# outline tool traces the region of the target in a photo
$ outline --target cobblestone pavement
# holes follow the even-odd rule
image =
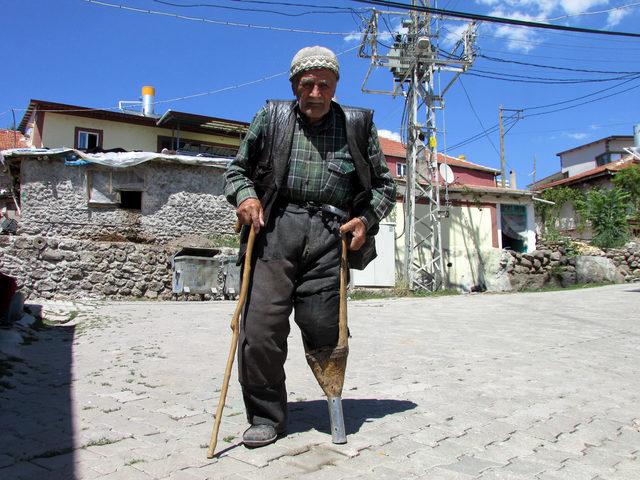
[[[0,385],[0,479],[169,479],[184,480],[213,479],[243,480],[298,479],[528,479],[551,480],[640,479],[640,285],[619,285],[590,289],[541,293],[480,295],[350,302],[351,349],[344,394],[344,406],[349,441],[345,446],[331,444],[325,401],[305,362],[298,330],[293,327],[287,366],[291,417],[289,436],[263,449],[247,450],[239,442],[246,423],[235,374],[221,426],[218,458],[206,460],[206,452],[228,349],[232,302],[210,303],[101,302],[43,304],[47,319],[67,322],[42,329],[37,340],[23,347],[25,360],[3,365],[10,369]]]

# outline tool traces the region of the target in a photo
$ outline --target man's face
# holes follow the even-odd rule
[[[334,96],[337,84],[337,77],[331,70],[323,69],[312,69],[304,72],[300,74],[296,82],[292,86],[294,94],[297,98],[300,110],[311,124],[318,123],[329,112],[331,101]]]

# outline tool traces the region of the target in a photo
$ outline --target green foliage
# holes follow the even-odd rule
[[[619,189],[629,194],[632,210],[632,217],[633,217],[640,221],[640,165],[636,164],[619,171],[613,178],[612,183]]]
[[[610,248],[623,246],[629,237],[629,230],[627,222],[627,214],[630,204],[630,194],[617,188],[611,189],[592,189],[587,192],[584,198],[578,200],[575,204],[576,210],[581,217],[590,223],[594,233],[591,243],[600,248]]]
[[[211,247],[224,247],[239,248],[240,242],[239,235],[235,234],[214,234],[206,236],[211,242]]]
[[[539,197],[543,199],[555,203],[551,204],[542,203],[536,206],[542,221],[542,234],[546,239],[553,240],[557,240],[561,239],[557,224],[561,208],[568,202],[578,203],[583,196],[581,191],[568,187],[555,187],[543,191]]]

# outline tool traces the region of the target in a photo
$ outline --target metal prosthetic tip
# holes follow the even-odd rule
[[[329,411],[332,439],[333,444],[343,444],[347,443],[346,431],[345,428],[341,397],[330,397],[332,398],[327,398]]]

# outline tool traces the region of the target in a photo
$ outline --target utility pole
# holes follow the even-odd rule
[[[444,109],[444,95],[459,76],[470,67],[475,57],[474,45],[477,26],[472,21],[452,50],[441,57],[437,43],[437,34],[432,33],[432,24],[443,21],[444,17],[433,18],[429,13],[413,10],[409,12],[378,11],[374,10],[363,37],[359,52],[359,57],[372,59],[362,85],[362,92],[404,97],[407,116],[407,123],[401,127],[406,132],[407,168],[404,209],[405,260],[403,274],[409,288],[436,291],[444,284],[440,218],[446,214],[440,206],[440,179],[438,171],[436,112]],[[393,33],[393,45],[389,47],[379,41],[378,22],[381,15],[398,16],[402,18],[400,31]],[[389,69],[393,76],[393,90],[368,89],[367,84],[373,71],[380,67]],[[434,78],[442,72],[453,72],[453,77],[445,88],[436,93]],[[413,6],[429,6],[429,0],[413,0]]]
[[[503,113],[503,107],[504,106],[500,105],[499,110],[500,147],[500,152],[501,174],[501,187],[505,189],[506,183],[506,166],[504,146],[504,136]]]

